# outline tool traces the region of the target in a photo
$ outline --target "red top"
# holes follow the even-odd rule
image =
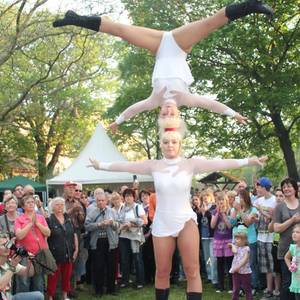
[[[48,248],[48,246],[45,238],[39,228],[38,228],[35,224],[23,239],[17,241],[19,246],[21,246],[25,247],[27,251],[35,255],[40,249],[44,249]],[[31,222],[31,218],[30,218],[25,214],[23,214],[16,219],[14,224],[15,232],[19,229],[20,229],[24,228],[27,224]],[[44,216],[37,214],[36,215],[36,220],[44,226],[48,226]]]

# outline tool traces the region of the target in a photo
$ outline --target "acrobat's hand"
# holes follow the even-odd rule
[[[264,156],[260,157],[253,157],[249,158],[249,165],[257,165],[263,167],[265,163],[268,159],[268,157],[267,156]]]
[[[117,134],[116,133],[118,129],[118,124],[115,122],[114,122],[110,124],[109,127],[113,134]]]
[[[96,170],[100,170],[100,162],[95,159],[89,158],[89,160],[91,164],[86,166],[89,167],[87,168],[91,167],[95,169]]]
[[[238,123],[243,124],[241,125],[246,125],[249,121],[249,119],[248,118],[243,116],[240,114],[236,112],[234,117]]]

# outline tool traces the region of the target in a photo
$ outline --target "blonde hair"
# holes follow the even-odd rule
[[[185,122],[179,117],[169,117],[165,118],[160,118],[158,119],[159,131],[160,141],[161,141],[166,138],[171,138],[173,137],[181,141],[183,141],[182,140],[186,134],[187,130]]]
[[[227,211],[229,208],[228,198],[226,194],[227,193],[225,193],[221,191],[218,192],[217,191],[215,195],[216,203],[218,206],[217,201],[222,200],[224,200],[224,206]]]
[[[227,197],[236,197],[237,196],[237,192],[232,190],[226,192]]]
[[[201,198],[203,202],[203,197],[206,196],[208,197],[208,203],[214,203],[215,201],[215,199],[213,191],[211,189],[207,189],[201,192]]]

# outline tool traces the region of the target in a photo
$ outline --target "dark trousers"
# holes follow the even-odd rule
[[[132,253],[131,242],[129,239],[125,238],[119,238],[119,243],[121,258],[122,281],[122,283],[127,285],[129,284],[130,266],[130,258],[131,252],[136,274],[136,284],[139,285],[144,285],[144,266],[142,256],[142,252],[136,253]]]
[[[233,289],[232,300],[238,300],[239,298],[239,293],[242,287],[245,292],[246,298],[246,300],[252,300],[253,298],[251,288],[251,274],[245,274],[233,273],[232,275]]]
[[[224,284],[225,270],[225,265],[228,271],[231,267],[233,256],[229,256],[231,257],[217,257],[217,261],[218,279],[218,283],[219,289],[224,290],[225,288]],[[230,273],[229,274],[228,276],[229,280],[229,289],[232,289],[232,277]]]
[[[97,242],[97,246],[96,250],[92,250],[92,257],[91,261],[92,265],[91,264],[92,270],[92,282],[94,286],[96,294],[103,294],[104,283],[106,283],[107,293],[113,293],[115,290],[115,259],[116,255],[115,253],[115,249],[109,250],[109,244],[107,238],[99,238]]]
[[[294,300],[295,298],[295,294],[294,294],[289,291],[289,287],[291,284],[291,272],[289,271],[285,262],[282,258],[280,261],[281,271],[282,276],[281,277],[281,283],[280,300]]]
[[[142,246],[142,251],[143,259],[145,274],[145,282],[148,283],[154,283],[155,275],[155,266],[154,251],[153,246],[152,235],[150,235]]]

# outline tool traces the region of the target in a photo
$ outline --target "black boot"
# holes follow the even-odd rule
[[[262,1],[258,0],[248,0],[241,3],[234,3],[227,6],[226,5],[225,13],[226,17],[232,21],[248,15],[253,13],[264,14],[270,17],[272,17],[274,13],[272,9],[267,5],[263,4]]]
[[[202,293],[196,292],[188,292],[187,295],[187,300],[201,300],[202,298]]]
[[[165,289],[155,289],[156,299],[157,300],[168,300],[169,292],[169,288]]]
[[[82,16],[77,14],[73,11],[69,10],[70,11],[67,11],[64,18],[63,19],[59,19],[53,22],[53,27],[60,27],[68,25],[73,25],[93,30],[97,32],[99,31],[99,29],[101,22],[101,17],[97,16]]]

